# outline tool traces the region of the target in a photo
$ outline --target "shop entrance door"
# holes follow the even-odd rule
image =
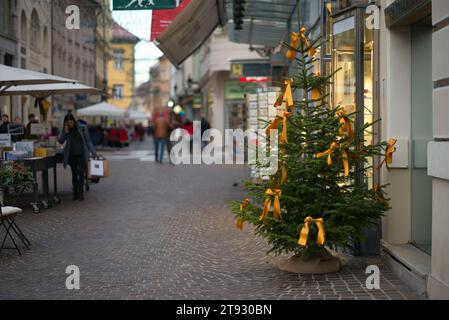
[[[431,253],[431,229],[432,207],[432,179],[427,174],[427,145],[433,139],[432,102],[433,83],[432,76],[432,26],[422,23],[411,26],[412,48],[412,157],[412,242],[415,246],[429,254]]]
[[[377,77],[376,46],[377,32],[366,28],[366,13],[364,8],[358,8],[332,17],[332,70],[338,72],[334,75],[331,96],[332,108],[340,107],[344,109],[352,118],[355,123],[355,129],[359,132],[364,130],[365,145],[370,145],[376,142],[374,133],[378,130],[376,126],[364,129],[365,123],[373,123],[377,118],[378,101],[375,91]],[[377,256],[380,251],[380,220],[378,225],[364,232],[365,240],[354,245],[356,255]],[[365,185],[369,188],[373,188],[374,184],[378,179],[377,173],[373,169],[375,165],[374,159],[369,159],[369,163],[360,165],[367,165],[367,176],[358,174],[355,181],[359,185]]]

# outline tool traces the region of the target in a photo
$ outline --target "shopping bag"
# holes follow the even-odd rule
[[[105,159],[100,159],[102,160],[90,160],[89,163],[89,177],[108,177],[109,175],[109,161]]]

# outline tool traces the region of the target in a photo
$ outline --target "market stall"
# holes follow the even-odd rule
[[[8,128],[8,133],[4,134],[0,134],[0,139],[1,159],[20,163],[30,169],[35,182],[33,185],[33,200],[31,204],[34,213],[39,213],[41,204],[44,209],[51,207],[53,203],[60,203],[60,198],[58,194],[57,181],[57,163],[62,163],[62,146],[60,146],[50,123],[30,123],[29,132],[25,136],[24,127],[20,124],[10,124]],[[73,81],[64,83],[44,83],[32,85],[27,82],[16,82],[6,81],[2,89],[0,95],[14,96],[17,95],[29,95],[35,98],[35,104],[39,109],[44,120],[50,105],[46,100],[49,96],[57,94],[99,94],[99,90]],[[39,199],[37,178],[38,172],[41,172],[42,195],[41,202]],[[53,196],[50,200],[49,175],[49,170],[53,170]]]

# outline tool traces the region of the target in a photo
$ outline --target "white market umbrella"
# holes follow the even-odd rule
[[[142,111],[138,110],[134,110],[136,111],[130,111],[128,116],[127,119],[134,120],[148,120],[149,118],[149,116]]]
[[[105,102],[102,102],[82,109],[77,110],[77,115],[80,116],[102,116],[107,117],[124,118],[126,115],[126,110],[122,109],[119,108],[113,105],[109,104]]]
[[[29,95],[35,98],[46,98],[52,95],[61,94],[100,94],[100,90],[78,83],[54,83],[50,84],[28,85],[13,86],[7,89],[0,93],[0,95]]]
[[[38,84],[59,83],[78,83],[78,81],[71,79],[56,76],[24,69],[16,68],[3,65],[0,65],[0,92],[2,92],[13,86],[26,85]]]

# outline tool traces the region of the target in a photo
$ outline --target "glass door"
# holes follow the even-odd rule
[[[432,192],[432,178],[427,175],[427,145],[433,138],[433,113],[432,94],[433,90],[432,83],[432,27],[430,23],[429,26],[425,25],[415,25],[411,27],[412,45],[412,158],[412,243],[417,247],[431,255]]]
[[[333,23],[333,69],[336,70],[340,69],[340,71],[336,73],[333,80],[332,101],[332,108],[343,107],[347,114],[356,112],[356,90],[355,41],[356,37],[355,26],[355,15]]]
[[[365,8],[358,7],[339,15],[332,16],[332,71],[339,71],[334,75],[332,87],[331,98],[333,108],[342,107],[354,122],[356,131],[363,130],[365,123],[373,123],[377,118],[376,108],[378,101],[376,94],[377,67],[376,44],[377,34],[375,30],[366,29],[366,17]],[[356,255],[378,255],[380,248],[380,227],[377,226],[365,231],[366,240],[361,243],[356,244]],[[368,168],[366,176],[360,175],[356,177],[356,184],[365,185],[369,188],[373,188],[376,177],[374,170],[375,163],[374,159],[370,159],[368,163],[355,165],[364,165]],[[364,133],[365,144],[369,145],[374,143],[374,133],[378,128],[369,127]]]

